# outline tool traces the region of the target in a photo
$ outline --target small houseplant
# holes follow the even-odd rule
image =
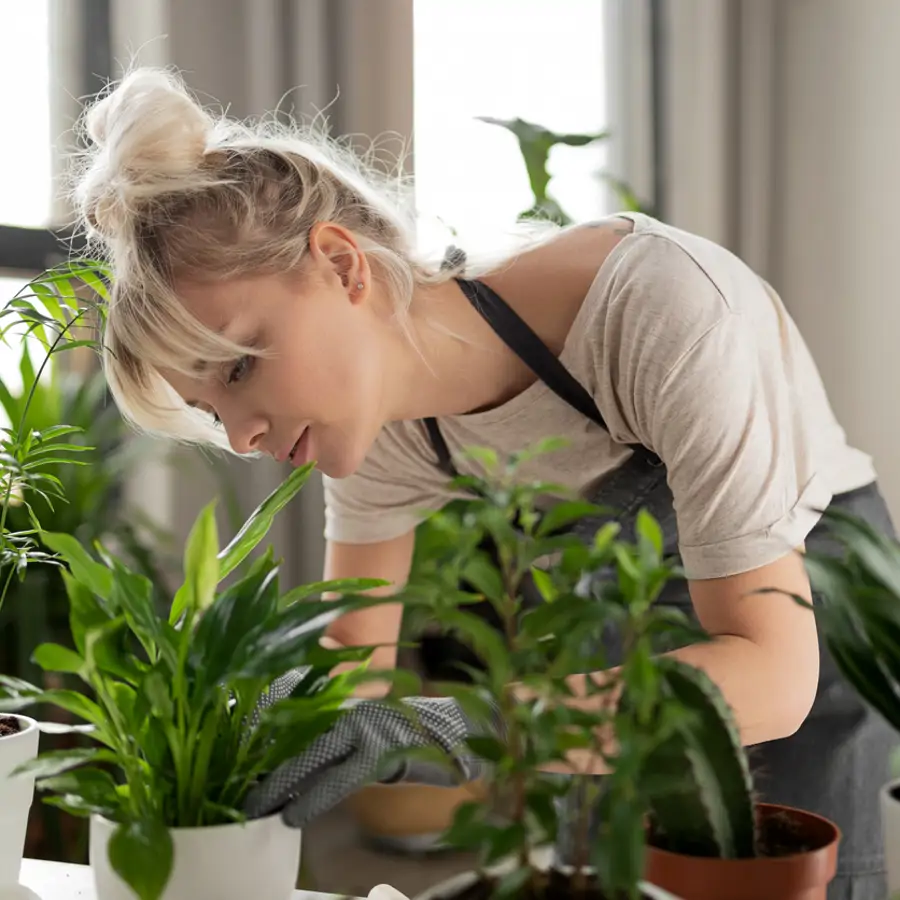
[[[805,562],[812,586],[823,600],[813,607],[819,630],[838,668],[854,689],[900,735],[900,542],[848,511],[832,508],[821,514],[830,535],[844,551],[841,558],[808,553]],[[884,785],[880,798],[888,889],[891,899],[900,895],[900,778],[895,778]],[[808,607],[808,602],[799,596],[796,601]]]
[[[100,546],[97,559],[69,534],[45,534],[42,539],[64,559],[74,651],[53,643],[37,647],[33,659],[46,670],[76,674],[91,690],[95,701],[76,691],[42,690],[17,679],[0,677],[6,696],[0,707],[13,710],[38,702],[52,703],[84,719],[94,747],[43,754],[18,769],[48,795],[44,801],[90,819],[91,857],[99,900],[176,900],[199,896],[284,900],[296,882],[301,836],[275,816],[246,822],[241,806],[252,785],[331,726],[355,685],[366,677],[365,667],[331,678],[329,673],[338,663],[365,660],[366,648],[344,651],[324,650],[318,641],[331,619],[354,602],[352,594],[337,602],[306,599],[332,585],[302,586],[282,594],[271,550],[261,554],[226,586],[220,587],[264,537],[275,515],[300,489],[312,470],[311,464],[293,473],[261,504],[227,546],[219,549],[212,503],[200,513],[185,547],[184,579],[168,611],[160,611],[153,598],[154,584]],[[270,690],[275,680],[301,667],[310,667],[287,697]],[[366,589],[382,582],[362,581],[341,584],[342,590]]]
[[[12,588],[23,580],[30,566],[56,564],[55,556],[39,543],[40,524],[35,507],[65,503],[63,485],[58,476],[59,468],[79,465],[84,448],[70,441],[76,428],[57,421],[38,429],[31,420],[32,405],[42,380],[56,355],[88,343],[80,334],[81,327],[90,320],[99,305],[89,298],[105,296],[103,267],[88,261],[76,261],[46,272],[30,282],[0,309],[0,338],[5,343],[40,344],[42,351],[39,367],[23,366],[23,400],[15,406],[18,413],[0,433],[0,611]],[[33,780],[10,780],[10,772],[23,762],[34,757],[38,749],[38,725],[32,718],[12,713],[0,719],[0,887],[18,884],[29,813],[33,798]],[[11,392],[0,383],[0,389],[7,397]],[[57,467],[57,473],[47,471],[49,465]]]
[[[448,684],[443,689],[477,711],[489,703],[499,708],[504,727],[497,741],[477,740],[471,748],[493,762],[495,802],[489,811],[477,803],[462,806],[446,838],[452,844],[481,849],[482,870],[434,892],[444,900],[490,896],[632,898],[662,888],[685,899],[760,896],[775,899],[824,896],[836,864],[837,828],[816,816],[755,804],[747,761],[732,715],[718,689],[704,673],[659,650],[706,638],[682,613],[655,603],[667,581],[683,576],[673,562],[663,558],[663,541],[657,524],[646,512],[639,515],[634,543],[619,537],[617,524],[593,504],[571,499],[538,516],[535,499],[549,487],[515,481],[518,458],[503,466],[489,451],[477,452],[490,474],[486,479],[463,475],[456,484],[478,497],[436,518],[432,530],[432,559],[420,566],[421,578],[409,590],[441,624],[457,632],[488,665],[470,668],[471,684]],[[805,894],[792,893],[770,880],[773,822],[813,828],[783,849],[792,854],[774,860],[774,869],[790,877],[811,861],[823,878]],[[578,675],[607,668],[597,637],[611,624],[625,637],[622,664],[599,682]],[[562,838],[569,844],[571,866],[564,871],[536,858],[535,851]],[[486,599],[495,607],[503,624],[501,635],[465,607]],[[600,760],[604,786],[582,777],[553,779],[547,770],[591,772],[589,757]],[[520,583],[529,573],[546,601],[535,608],[522,609]],[[590,545],[566,533],[565,529],[584,519],[601,522]],[[477,549],[488,534],[500,550],[498,564]],[[724,889],[719,872],[732,875],[732,886]],[[471,595],[459,592],[460,582],[476,586]],[[490,868],[505,857],[501,876]],[[496,818],[497,806],[508,812]]]

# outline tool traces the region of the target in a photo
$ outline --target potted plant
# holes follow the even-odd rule
[[[880,532],[866,521],[846,511],[833,508],[821,513],[830,535],[844,551],[843,557],[828,557],[811,553],[806,555],[805,562],[812,586],[823,600],[813,607],[819,630],[840,671],[861,697],[877,711],[894,730],[900,733],[900,543],[891,536]],[[894,897],[900,890],[900,778],[893,778],[882,788],[880,799],[889,896]],[[808,607],[807,601],[797,596],[796,601]]]
[[[312,471],[312,464],[296,470],[259,506],[227,547],[219,549],[213,503],[200,512],[184,552],[184,580],[168,610],[160,611],[153,598],[154,584],[100,546],[96,558],[71,535],[45,533],[41,538],[65,560],[73,650],[52,643],[37,647],[33,658],[44,670],[75,674],[89,686],[95,701],[76,691],[42,690],[17,679],[0,678],[7,695],[0,708],[15,709],[36,702],[50,702],[84,719],[95,746],[43,754],[17,770],[48,794],[44,801],[90,819],[90,856],[99,900],[179,900],[201,896],[286,900],[297,881],[301,834],[285,826],[278,815],[248,822],[242,811],[244,799],[257,780],[305,748],[312,739],[332,725],[354,687],[366,678],[365,666],[331,678],[329,672],[340,663],[365,660],[367,648],[339,651],[322,648],[318,642],[331,618],[353,605],[353,594],[335,602],[307,598],[334,585],[320,583],[280,593],[277,567],[270,549],[235,573],[267,532],[274,516],[299,490]],[[344,591],[374,587],[382,581],[341,582]]]
[[[477,451],[487,477],[462,476],[455,483],[477,497],[456,510],[439,514],[433,525],[446,536],[418,581],[405,592],[446,628],[455,630],[489,666],[470,669],[471,683],[442,686],[475,714],[494,708],[502,725],[496,738],[473,740],[471,749],[494,763],[491,805],[463,804],[445,840],[481,852],[481,869],[431,892],[445,900],[493,895],[523,897],[580,896],[610,900],[648,896],[660,888],[686,900],[742,898],[823,898],[835,871],[838,834],[834,824],[807,813],[755,803],[747,760],[732,715],[718,689],[703,672],[660,652],[661,648],[707,638],[683,614],[655,603],[665,583],[683,574],[664,554],[659,525],[646,513],[639,514],[634,541],[624,540],[608,516],[589,544],[565,531],[580,520],[604,519],[604,510],[579,500],[565,501],[539,516],[536,497],[552,487],[516,481],[520,455],[502,465],[492,453]],[[609,671],[597,637],[612,624],[625,638],[621,666]],[[465,607],[487,599],[496,610],[503,627],[500,634]],[[533,608],[522,608],[520,585],[529,574],[546,602]],[[566,838],[572,864],[563,870],[542,850]],[[499,550],[495,561],[478,549],[489,535]],[[603,773],[602,785],[582,776],[598,771]],[[607,676],[595,680],[582,674],[607,669]],[[477,586],[471,594],[459,592],[463,583]],[[552,777],[563,772],[577,772],[576,777]]]
[[[87,261],[70,263],[42,274],[23,288],[0,311],[0,338],[8,343],[11,337],[24,344],[31,337],[44,348],[40,365],[35,369],[26,353],[22,357],[23,399],[15,405],[18,413],[0,433],[0,610],[14,585],[23,578],[32,564],[55,564],[54,556],[37,541],[40,525],[34,505],[65,501],[61,480],[47,466],[76,466],[84,448],[68,441],[76,428],[58,422],[46,422],[45,427],[35,428],[29,417],[42,378],[57,353],[82,345],[76,330],[85,322],[97,305],[77,297],[82,289],[103,295],[102,268]],[[30,807],[33,799],[33,779],[10,779],[9,774],[22,763],[35,757],[38,749],[38,725],[33,719],[13,713],[0,719],[0,887],[18,884]],[[4,400],[12,394],[1,381],[0,390]]]
[[[456,698],[473,720],[492,720],[494,736],[471,738],[470,750],[492,763],[488,802],[462,803],[443,839],[448,846],[478,851],[477,869],[435,887],[424,896],[450,900],[494,897],[523,898],[578,897],[587,900],[628,900],[671,896],[643,879],[646,796],[641,780],[643,759],[666,732],[665,714],[678,715],[676,703],[660,713],[649,646],[653,630],[691,626],[654,608],[651,601],[674,571],[661,557],[658,530],[650,516],[641,516],[636,543],[619,540],[615,524],[603,525],[589,544],[564,529],[579,519],[602,514],[601,508],[577,499],[565,500],[540,516],[539,499],[559,486],[530,483],[518,477],[519,467],[535,453],[551,451],[556,442],[547,442],[502,461],[490,450],[469,451],[484,466],[484,476],[461,476],[453,484],[474,498],[446,508],[432,518],[429,555],[400,597],[407,606],[424,608],[446,633],[454,634],[490,665],[470,669],[468,684],[454,681],[434,686],[438,692]],[[605,657],[595,637],[614,617],[631,630],[630,651],[615,680],[584,684],[584,702],[574,702],[574,682],[581,673],[605,669]],[[637,565],[642,586],[627,594],[630,604],[610,595],[597,599],[585,590],[586,576],[613,568],[625,573]],[[574,848],[569,867],[556,866],[548,850],[570,829]],[[533,579],[546,602],[524,609],[519,587],[526,576]],[[623,685],[648,701],[637,709],[609,702]],[[602,760],[608,773],[602,793],[594,780],[566,774],[590,772],[593,758]],[[499,632],[469,608],[486,600],[496,611],[501,624]],[[595,836],[587,810],[598,804],[610,815]],[[656,713],[657,729],[629,727],[632,721]],[[484,549],[486,537],[492,538],[498,554],[491,556]],[[583,800],[573,821],[566,820],[576,798]],[[609,735],[619,733],[618,748],[611,747]],[[425,756],[437,762],[441,756],[429,751]]]

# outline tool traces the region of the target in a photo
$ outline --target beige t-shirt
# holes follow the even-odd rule
[[[441,418],[440,427],[460,471],[478,471],[478,465],[456,455],[467,446],[489,446],[505,455],[550,436],[566,436],[570,446],[530,462],[522,475],[562,484],[579,492],[593,487],[634,452],[625,444],[643,443],[663,460],[675,502],[680,552],[689,579],[724,577],[772,562],[804,540],[833,495],[869,484],[877,477],[870,457],[849,445],[831,410],[814,361],[777,294],[735,255],[709,241],[640,214],[629,214],[635,230],[616,245],[599,269],[565,342],[560,360],[592,395],[609,428],[608,433],[574,410],[539,381],[500,407],[488,411]],[[327,539],[359,544],[387,540],[405,533],[453,497],[420,421],[401,421],[386,425],[359,470],[344,480],[325,479]]]

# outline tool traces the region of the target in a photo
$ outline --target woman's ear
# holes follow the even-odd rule
[[[309,244],[310,254],[315,264],[328,270],[339,278],[342,285],[348,290],[351,300],[358,303],[370,282],[371,278],[365,253],[360,249],[355,236],[350,230],[331,222],[318,222],[310,229]]]

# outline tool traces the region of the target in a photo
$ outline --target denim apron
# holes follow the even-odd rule
[[[828,900],[884,900],[886,893],[878,791],[889,778],[889,757],[898,740],[880,716],[866,706],[840,673],[820,637],[820,673],[817,694],[810,714],[795,735],[747,748],[759,800],[802,808],[829,818],[839,826],[843,835],[839,850],[838,873],[828,892]],[[678,539],[673,499],[662,462],[644,447],[635,447],[635,452],[587,498],[615,511],[608,519],[619,523],[624,534],[633,534],[637,513],[643,508],[653,515],[662,529],[666,555],[678,558]],[[593,399],[525,323],[496,293],[481,282],[456,279],[464,294],[502,340],[562,399],[602,427],[606,427]],[[876,483],[833,498],[832,505],[864,519],[881,532],[894,536],[894,526]],[[425,672],[447,678],[446,667],[455,659],[478,665],[473,655],[450,637],[435,636],[422,642],[422,653]],[[670,582],[657,602],[680,609],[696,621],[686,582]],[[434,418],[424,422],[440,466],[450,475],[455,473],[447,445]],[[836,555],[841,552],[818,524],[805,542],[810,553]],[[611,630],[601,637],[611,666],[622,658],[621,637]],[[589,540],[605,519],[577,523],[574,530]],[[570,857],[565,827],[556,850],[562,862]],[[486,604],[480,611],[490,620],[492,611]],[[573,817],[574,808],[562,813]]]

